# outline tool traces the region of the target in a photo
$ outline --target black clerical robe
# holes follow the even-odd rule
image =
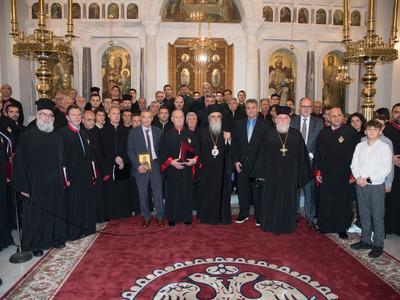
[[[230,158],[230,146],[228,142],[225,143],[222,129],[220,134],[216,135],[212,135],[208,126],[202,128],[199,142],[200,146],[200,163],[202,164],[200,186],[200,196],[199,207],[197,217],[203,223],[216,225],[220,223],[224,225],[231,224],[232,219],[231,214],[230,198],[231,190],[231,176],[233,169],[233,165]],[[215,157],[211,153],[215,144],[219,152]]]
[[[165,208],[167,220],[171,222],[192,222],[192,203],[193,205],[192,194],[193,184],[192,177],[192,173],[195,167],[191,166],[186,166],[182,169],[178,169],[171,165],[172,160],[179,158],[180,154],[181,144],[183,142],[195,149],[193,153],[197,159],[198,149],[198,142],[194,132],[184,127],[179,132],[174,126],[174,128],[164,133],[161,138],[159,146],[162,176],[163,175],[166,181],[166,195]]]
[[[0,251],[13,243],[13,239],[11,235],[10,216],[11,218],[9,208],[12,203],[12,195],[11,188],[7,184],[7,178],[11,179],[10,174],[11,176],[12,149],[12,143],[9,137],[0,129]]]
[[[99,137],[99,133],[100,129],[96,126],[89,130],[82,126],[81,130],[86,132],[89,138],[89,144],[92,149],[94,156],[96,170],[97,174],[97,178],[95,181],[94,190],[94,194],[96,213],[96,222],[101,223],[105,221],[104,206],[103,187],[102,176],[102,169],[101,164],[102,156],[100,146]]]
[[[394,170],[394,175],[391,192],[386,194],[385,209],[385,232],[388,234],[395,234],[400,235],[400,217],[399,219],[400,211],[400,167],[395,165]],[[390,122],[392,123],[387,124],[384,131],[384,135],[392,141],[393,145],[394,155],[400,155],[400,126],[394,122]]]
[[[95,179],[95,173],[93,169],[94,163],[94,156],[90,145],[90,139],[86,132],[77,130],[69,124],[67,126],[59,130],[63,137],[65,149],[66,165],[67,177],[70,182],[70,186],[65,189],[65,194],[67,202],[67,219],[73,224],[68,224],[67,228],[68,238],[74,240],[90,234],[94,233],[96,228],[96,219],[94,195],[94,187],[93,183]]]
[[[131,193],[130,180],[130,173],[131,165],[127,153],[127,141],[130,130],[122,125],[116,127],[110,123],[108,123],[99,131],[99,139],[101,148],[102,156],[103,182],[104,194],[104,205],[105,215],[107,219],[117,219],[131,216],[133,208],[133,201]],[[121,157],[124,163],[123,169],[119,169],[119,166],[114,162],[117,156]]]
[[[61,134],[55,131],[48,133],[41,131],[35,126],[27,130],[20,136],[19,146],[16,150],[15,157],[15,187],[17,191],[26,193],[30,195],[29,199],[23,198],[22,241],[23,248],[33,251],[43,249],[47,249],[57,244],[65,242],[67,238],[67,225],[65,222],[66,199],[64,197],[64,185],[63,166],[65,165],[64,152],[64,143]]]
[[[273,129],[266,132],[263,139],[251,177],[256,179],[259,178],[266,180],[262,184],[261,217],[260,226],[263,231],[268,231],[277,234],[294,232],[296,228],[298,188],[302,187],[310,181],[312,177],[310,164],[307,149],[301,134],[297,129],[289,128],[288,134],[278,134],[277,130]],[[282,147],[284,142],[285,148]]]
[[[358,135],[356,130],[348,125],[344,124],[334,131],[329,127],[324,128],[320,133],[318,139],[314,159],[314,164],[313,168],[316,175],[322,176],[322,184],[319,185],[320,199],[319,203],[318,222],[319,230],[325,233],[336,233],[345,232],[347,228],[351,226],[352,204],[352,190],[353,186],[349,182],[351,174],[351,170],[350,166],[355,148],[358,142]]]

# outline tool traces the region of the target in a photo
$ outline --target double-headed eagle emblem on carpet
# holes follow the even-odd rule
[[[156,270],[145,278],[138,279],[130,291],[124,291],[121,295],[123,299],[174,299],[178,300],[191,299],[213,299],[217,300],[236,299],[244,300],[251,299],[313,300],[320,299],[338,299],[337,295],[333,294],[331,288],[322,286],[308,275],[301,275],[287,267],[279,267],[263,261],[256,262],[251,260],[247,261],[243,258],[229,259],[218,257],[214,259],[197,259],[192,262],[177,263],[172,267],[168,267],[164,270]]]

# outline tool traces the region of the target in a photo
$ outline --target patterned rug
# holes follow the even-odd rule
[[[342,293],[347,287],[343,284],[336,284],[340,279],[340,274],[346,274],[347,262],[335,261],[335,257],[330,257],[326,263],[330,269],[337,265],[339,269],[335,270],[333,279],[319,271],[320,265],[313,268],[314,261],[298,264],[285,260],[279,261],[280,253],[272,252],[268,249],[282,249],[282,256],[289,250],[282,245],[287,245],[299,248],[295,241],[301,242],[302,237],[311,237],[316,240],[322,237],[305,228],[305,220],[301,219],[298,230],[291,235],[276,236],[263,232],[253,225],[254,220],[252,216],[249,221],[242,224],[235,224],[219,228],[194,222],[193,226],[178,225],[171,229],[167,228],[154,234],[158,236],[164,236],[170,243],[168,247],[153,252],[132,259],[132,265],[122,265],[121,261],[128,261],[123,253],[117,252],[114,259],[108,255],[98,254],[99,249],[107,248],[106,242],[110,241],[110,248],[118,248],[113,238],[122,242],[123,238],[97,234],[67,244],[67,248],[50,250],[2,299],[154,299],[332,299],[350,299]],[[368,251],[354,251],[349,248],[350,244],[360,240],[356,234],[350,234],[347,241],[342,240],[335,234],[328,234],[326,239],[323,234],[324,249],[339,247],[391,287],[385,289],[384,296],[378,299],[400,299],[400,262],[384,252],[381,258],[373,260],[368,257]],[[180,244],[182,240],[170,240],[178,234],[186,237],[184,241],[191,235],[199,242],[202,237],[199,232],[215,236],[219,233],[223,237],[233,230],[236,238],[243,241],[247,235],[254,239],[266,236],[271,245],[274,240],[278,243],[275,248],[265,248],[259,252],[246,250],[247,256],[237,256],[234,244],[228,250],[224,244],[214,246],[225,250],[216,251],[224,256],[207,256],[217,253],[211,252],[207,254],[203,249],[190,260],[182,259],[189,256],[186,249],[170,249],[173,244]],[[141,234],[143,230],[139,227],[142,220],[137,216],[127,222],[123,222],[106,232],[127,233],[134,236],[137,232]],[[109,288],[97,283],[96,279],[112,272],[108,266],[111,260],[115,261],[115,274],[108,274],[108,279],[115,277],[121,282]],[[149,266],[138,266],[138,261],[157,256],[159,252],[159,259]],[[348,284],[356,284],[359,279],[356,274],[355,277],[344,280]],[[95,293],[100,289],[112,291],[102,297]],[[129,253],[141,253],[139,244],[136,240],[130,247],[137,245],[138,250]],[[97,264],[89,265],[93,258],[99,258]],[[158,231],[153,223],[149,233],[152,240],[151,230]],[[102,228],[111,224],[100,224],[97,229]],[[101,270],[101,265],[107,265],[107,270]],[[92,281],[84,281],[92,275]],[[133,237],[127,237],[127,241],[132,241]],[[325,245],[330,240],[332,245]]]

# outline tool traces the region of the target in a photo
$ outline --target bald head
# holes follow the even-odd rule
[[[337,127],[341,125],[343,121],[343,114],[340,108],[334,107],[329,112],[329,117],[331,124],[335,127]]]
[[[89,110],[86,110],[83,115],[82,122],[85,128],[89,130],[93,129],[93,128],[95,124],[95,115],[93,111]]]

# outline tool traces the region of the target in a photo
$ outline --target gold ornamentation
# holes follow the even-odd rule
[[[191,144],[191,140],[192,139],[188,138],[188,143]]]
[[[285,142],[282,142],[282,140],[278,131],[277,132],[278,136],[282,144],[282,148],[279,150],[282,152],[282,156],[286,156],[286,152],[289,150],[285,147],[285,145],[287,141],[288,134],[289,130],[286,134]]]
[[[13,130],[9,127],[7,127],[7,130],[10,134],[12,131]]]
[[[215,140],[214,139],[214,138],[212,134],[210,127],[209,129],[210,135],[214,146],[213,147],[212,151],[211,149],[211,153],[215,159],[217,155],[218,157],[219,151],[216,145],[217,145],[217,143],[219,135],[218,134]]]
[[[344,139],[343,136],[340,136],[338,140],[340,144],[341,143],[345,140]]]

